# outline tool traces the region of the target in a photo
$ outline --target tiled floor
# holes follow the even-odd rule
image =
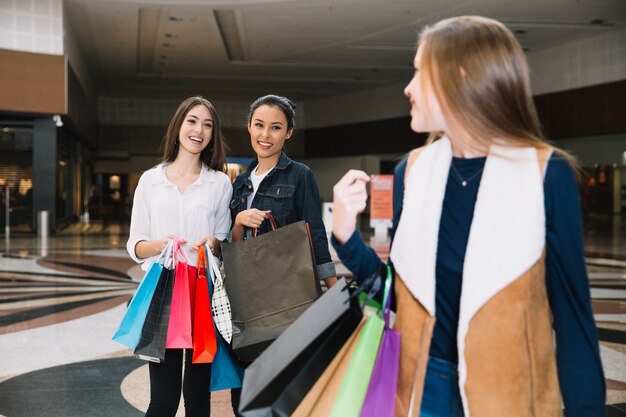
[[[111,338],[142,275],[140,269],[128,257],[125,250],[127,227],[118,225],[78,224],[46,240],[30,237],[13,237],[0,243],[0,417],[54,417],[141,416],[147,407],[149,388],[146,363],[132,356],[131,351],[114,342]],[[601,353],[607,381],[607,416],[626,416],[626,218],[593,217],[585,220],[587,261],[592,289],[593,306],[601,340]],[[228,391],[214,393],[212,400],[212,416],[232,416]]]

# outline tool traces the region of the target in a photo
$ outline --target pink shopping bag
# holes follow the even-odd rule
[[[175,273],[175,279],[174,283],[166,343],[166,348],[193,348],[192,333],[192,321],[189,274],[188,262],[181,248],[179,240],[174,240],[174,259],[176,260]],[[179,260],[178,256],[179,254],[183,260]]]

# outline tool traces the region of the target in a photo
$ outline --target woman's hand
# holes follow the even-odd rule
[[[232,232],[232,241],[239,241],[244,238],[244,234],[245,227],[259,228],[264,220],[268,215],[271,211],[264,211],[256,209],[250,209],[239,212],[235,219]]]
[[[263,222],[268,216],[271,211],[262,211],[254,208],[252,209],[244,210],[237,214],[235,221],[235,225],[244,227],[259,228]]]
[[[365,172],[358,170],[350,170],[337,182],[333,188],[333,234],[335,238],[340,244],[344,244],[352,235],[356,229],[356,222],[358,214],[364,211],[367,203],[367,196],[366,183],[370,181],[370,177]]]
[[[147,241],[141,241],[136,244],[135,248],[135,252],[138,258],[144,259],[150,257],[159,255],[165,248],[169,240],[174,239],[179,239],[181,245],[182,245],[188,242],[184,239],[180,239],[175,236],[171,235],[165,238]]]
[[[197,243],[192,246],[193,251],[199,251],[200,247],[206,244],[209,248],[212,254],[217,257],[221,257],[221,243],[219,239],[214,236],[205,236]]]

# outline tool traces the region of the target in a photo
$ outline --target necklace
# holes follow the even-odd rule
[[[467,178],[463,178],[457,169],[454,165],[454,163],[451,163],[451,166],[455,174],[461,182],[462,187],[466,187],[468,183],[479,175],[482,171],[484,167],[482,167],[476,172]]]

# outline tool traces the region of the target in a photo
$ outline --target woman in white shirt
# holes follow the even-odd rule
[[[135,192],[127,251],[136,262],[143,263],[142,268],[147,269],[150,260],[163,250],[169,238],[176,237],[184,243],[183,250],[191,266],[197,263],[197,249],[206,243],[217,257],[221,252],[220,241],[225,239],[230,229],[230,215],[229,204],[232,192],[231,181],[223,171],[225,167],[225,144],[216,110],[208,100],[194,95],[180,104],[168,127],[163,143],[164,151],[162,163],[144,173],[141,177]],[[187,416],[210,416],[210,364],[191,364],[192,349],[185,354],[185,375],[182,379],[183,349],[167,349],[164,363],[149,362],[151,398],[146,417],[174,417],[180,400],[181,380]]]

